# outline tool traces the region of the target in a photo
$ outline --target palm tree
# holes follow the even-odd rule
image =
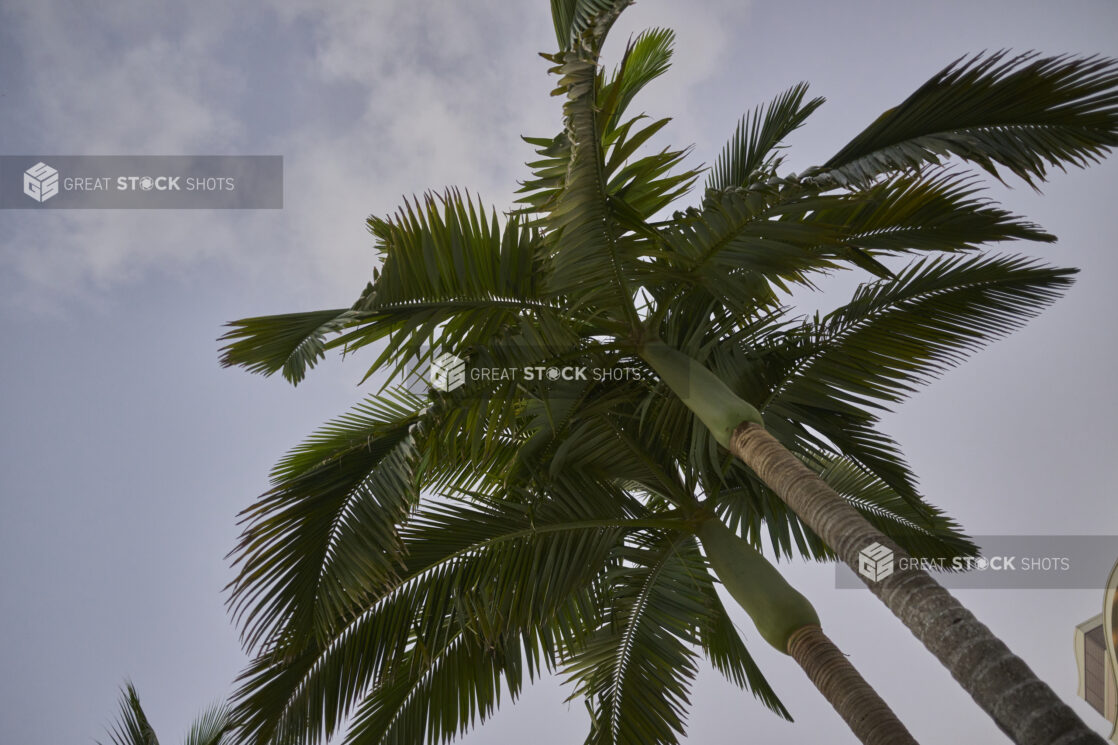
[[[713,589],[715,582],[694,538],[699,537],[711,567],[773,647],[792,655],[865,743],[915,742],[822,630],[814,610],[753,547],[713,515],[743,501],[740,493],[709,494],[720,487],[701,469],[687,469],[686,453],[663,427],[647,427],[620,437],[656,387],[638,382],[626,389],[585,384],[559,391],[544,385],[521,393],[522,406],[502,448],[464,468],[461,447],[475,429],[458,418],[479,390],[461,389],[452,400],[430,400],[393,389],[329,425],[289,455],[276,469],[274,489],[253,509],[238,552],[242,569],[233,597],[249,596],[250,625],[271,624],[276,617],[315,619],[302,628],[285,620],[282,643],[257,656],[238,695],[246,733],[255,742],[300,741],[324,729],[328,737],[360,703],[348,736],[351,742],[413,742],[450,737],[493,710],[498,679],[516,696],[525,667],[531,677],[543,666],[569,676],[592,714],[591,742],[674,742],[683,728],[697,645],[718,669],[779,713],[788,715],[752,661]],[[881,524],[892,526],[901,542],[919,555],[969,555],[969,544],[936,511],[934,532],[913,525],[923,517],[887,488],[852,476],[851,464],[837,462],[824,474]],[[422,503],[392,536],[384,498],[405,495],[418,476],[427,484],[455,484],[433,503]],[[388,548],[402,558],[392,577],[370,572]],[[539,421],[563,418],[561,432],[542,428]],[[818,542],[807,542],[804,551],[826,554]],[[784,527],[770,524],[774,546]],[[500,655],[487,660],[472,644]]]
[[[121,711],[117,721],[109,731],[110,738],[112,745],[160,745],[155,732],[142,708],[135,689],[131,682],[127,682],[122,692],[120,705]],[[233,725],[228,708],[222,704],[216,704],[202,713],[193,723],[184,741],[184,745],[227,745],[231,742]]]
[[[407,207],[393,220],[369,220],[386,258],[381,270],[351,308],[250,319],[235,323],[222,361],[298,381],[329,347],[355,348],[387,338],[390,344],[369,369],[395,372],[428,358],[441,345],[476,351],[503,337],[519,341],[518,363],[552,364],[592,352],[640,360],[671,392],[641,412],[660,423],[699,420],[688,441],[689,464],[712,471],[728,469],[719,447],[736,455],[746,476],[758,478],[797,515],[805,531],[854,567],[860,550],[874,541],[907,555],[819,478],[819,452],[847,458],[858,475],[878,480],[920,514],[925,509],[894,443],[877,431],[875,409],[889,406],[987,340],[1013,330],[1068,284],[1068,273],[1010,257],[954,256],[1000,240],[1053,238],[978,196],[976,181],[948,167],[957,158],[997,175],[999,165],[1032,184],[1045,179],[1048,167],[1082,166],[1102,157],[1118,140],[1118,66],[1109,60],[990,55],[957,61],[881,117],[823,166],[779,177],[779,144],[821,104],[799,85],[744,120],[712,170],[700,205],[655,221],[700,175],[678,167],[687,153],[668,150],[637,158],[637,151],[664,123],[623,117],[636,92],[668,67],[671,33],[657,29],[637,37],[611,76],[600,69],[597,51],[625,2],[558,0],[552,4],[561,52],[552,56],[565,100],[565,130],[555,137],[528,140],[541,150],[519,214],[502,223],[456,192]],[[912,568],[871,586],[1017,743],[1097,741],[1066,705],[993,635],[926,574]],[[263,588],[262,578],[297,584],[334,556],[330,540],[317,555],[305,555],[292,567],[272,554],[242,580],[241,608],[259,599],[256,611],[245,611],[246,640],[277,654],[290,639],[329,628],[331,613],[349,608],[362,585],[400,560],[390,552],[347,578],[329,613]],[[881,277],[836,313],[789,326],[780,314],[782,289],[809,284],[814,274],[852,265]],[[521,401],[512,385],[486,404],[446,415],[472,435],[460,465],[497,455]],[[269,514],[267,499],[252,514],[259,518],[256,546],[294,541],[293,526]],[[365,532],[389,540],[412,503],[398,494]],[[751,346],[759,326],[784,323],[786,341],[771,347]],[[941,252],[895,274],[882,261],[905,252]],[[331,535],[330,520],[297,529]]]

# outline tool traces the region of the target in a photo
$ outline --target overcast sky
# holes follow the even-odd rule
[[[226,694],[245,661],[222,604],[237,513],[265,488],[271,463],[312,429],[359,399],[360,360],[328,363],[298,388],[217,366],[217,338],[224,322],[244,316],[348,305],[369,277],[373,261],[363,219],[394,210],[402,195],[459,184],[504,209],[531,153],[518,134],[549,135],[558,129],[558,104],[538,52],[554,50],[546,1],[316,2],[311,0],[82,3],[62,0],[0,0],[0,155],[279,154],[286,159],[285,209],[277,212],[7,210],[0,214],[0,422],[0,741],[59,745],[103,739],[122,680],[131,676],[164,743],[175,743],[204,704]],[[900,440],[928,496],[975,534],[1118,534],[1113,472],[1117,448],[1115,232],[1118,161],[1089,169],[1056,176],[1039,197],[1022,185],[996,195],[1061,238],[1056,245],[1006,247],[1084,270],[1070,294],[1029,327],[977,356],[889,416],[884,428]],[[661,142],[695,143],[694,161],[710,163],[742,113],[803,79],[829,101],[792,139],[791,170],[819,162],[944,65],[962,54],[1004,48],[1118,56],[1118,6],[1111,1],[751,2],[640,0],[615,27],[607,56],[612,64],[629,34],[656,24],[677,30],[676,64],[634,106],[676,118]],[[867,591],[835,590],[832,566],[791,564],[786,574],[819,608],[825,627],[923,744],[1001,742],[999,731],[921,645]],[[708,670],[695,688],[688,742],[709,744],[855,741],[792,661],[766,647],[743,615],[740,623],[751,649],[797,721],[787,725]],[[1072,627],[1101,610],[1101,593],[1080,590],[960,592],[962,599],[1101,733],[1110,727],[1076,696]],[[558,683],[545,680],[465,739],[465,743],[556,745],[580,741],[588,723],[581,703],[566,705]],[[851,288],[839,280],[832,304]]]

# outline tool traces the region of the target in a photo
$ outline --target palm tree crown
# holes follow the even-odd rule
[[[781,143],[823,103],[799,84],[742,119],[691,207],[676,206],[703,174],[684,166],[687,150],[647,151],[647,143],[667,122],[627,113],[638,91],[667,70],[674,36],[659,28],[634,37],[611,73],[597,59],[605,35],[627,1],[553,0],[559,53],[549,55],[564,103],[564,130],[554,137],[525,138],[538,152],[517,209],[503,218],[456,190],[415,199],[390,218],[369,218],[381,265],[350,308],[243,319],[230,325],[222,362],[298,382],[328,351],[384,343],[368,371],[398,382],[446,349],[478,365],[506,369],[577,364],[642,371],[628,381],[472,381],[450,392],[413,393],[391,385],[319,431],[275,467],[272,489],[247,511],[230,602],[254,657],[239,695],[244,737],[255,742],[316,742],[351,718],[350,743],[444,741],[494,710],[504,685],[514,698],[527,678],[552,669],[566,675],[591,712],[590,742],[675,743],[682,730],[699,650],[725,675],[786,716],[726,614],[695,533],[713,518],[757,546],[765,533],[776,553],[831,558],[834,551],[749,464],[726,456],[739,424],[754,421],[873,524],[913,555],[965,555],[975,550],[953,522],[923,499],[896,443],[878,430],[879,413],[983,345],[1018,328],[1070,286],[1072,272],[1019,257],[982,253],[991,242],[1054,238],[981,195],[981,183],[958,162],[1001,176],[1003,169],[1035,185],[1053,168],[1088,165],[1118,143],[1118,65],[1108,60],[999,53],[957,60],[818,167],[781,175]],[[848,302],[825,316],[801,317],[785,306],[788,290],[845,267],[872,274]],[[898,269],[896,256],[918,256]]]

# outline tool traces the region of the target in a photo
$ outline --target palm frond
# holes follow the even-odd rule
[[[574,696],[586,696],[593,716],[588,745],[615,745],[676,743],[683,730],[692,682],[697,672],[696,655],[692,647],[699,641],[696,620],[706,614],[705,598],[699,587],[699,577],[707,573],[691,537],[670,534],[650,539],[624,551],[625,564],[611,572],[612,613],[586,645],[566,664],[565,673],[578,684]]]
[[[642,125],[645,115],[623,118],[632,100],[643,87],[666,71],[670,63],[674,33],[667,29],[649,29],[629,41],[620,64],[608,79],[600,69],[594,78],[595,128],[602,163],[600,180],[605,184],[604,190],[612,199],[613,216],[623,228],[648,233],[649,229],[643,222],[687,191],[699,174],[694,169],[671,173],[689,151],[665,149],[639,158],[635,157],[640,148],[671,121],[665,117]],[[544,216],[555,212],[573,171],[572,143],[579,142],[584,149],[588,132],[575,139],[568,118],[568,128],[554,138],[524,138],[542,158],[528,164],[533,170],[533,178],[522,183],[517,202],[526,205],[520,212]],[[582,63],[576,66],[584,73],[598,67],[582,57],[554,57],[558,65],[552,72],[565,73],[555,93],[585,92],[585,78],[565,76],[571,71],[572,59]],[[533,224],[547,224],[546,220],[537,219]],[[574,106],[567,106],[568,113],[574,113]],[[584,81],[573,87],[576,78]]]
[[[784,92],[764,107],[759,107],[741,119],[733,135],[724,147],[706,181],[706,189],[722,190],[732,187],[744,187],[754,181],[753,174],[760,171],[770,174],[775,172],[782,160],[775,151],[786,137],[799,127],[825,100],[821,96],[804,102],[808,86],[801,82]]]
[[[449,742],[490,718],[500,703],[502,687],[507,687],[511,700],[516,701],[523,683],[525,662],[520,638],[516,636],[495,643],[463,630],[459,630],[443,647],[431,651],[417,646],[407,653],[407,659],[377,683],[357,709],[345,739],[346,745],[432,745]]]
[[[836,265],[832,257],[819,250],[820,246],[840,244],[841,228],[795,219],[799,213],[813,209],[821,209],[835,201],[830,197],[817,197],[810,201],[785,201],[779,191],[766,187],[709,192],[703,209],[679,214],[674,222],[660,230],[665,246],[665,271],[656,280],[675,282],[678,287],[699,286],[737,314],[755,314],[759,307],[775,308],[777,290],[788,290],[791,284],[809,284],[809,273],[829,270]]]
[[[113,745],[159,745],[156,735],[141,705],[137,692],[131,682],[126,682],[125,687],[121,692],[120,713],[117,720],[108,732]]]
[[[800,333],[787,332],[776,340],[777,347],[762,353],[763,364],[742,371],[741,375],[762,374],[770,394],[761,404],[768,430],[793,452],[830,452],[847,456],[886,483],[913,506],[922,509],[922,501],[898,445],[879,430],[877,413],[909,396],[919,386],[939,376],[988,343],[1015,330],[1062,294],[1070,284],[1073,270],[1051,268],[1030,260],[1014,257],[948,256],[916,261],[892,280],[862,285],[851,302],[818,321],[807,322]]]
[[[916,479],[897,442],[880,429],[880,419],[876,414],[842,402],[821,402],[816,406],[780,400],[772,402],[765,410],[766,427],[784,446],[801,455],[822,452],[846,456],[866,471],[880,479],[916,509],[924,510],[924,501],[916,486]]]
[[[532,171],[532,178],[520,182],[520,187],[516,193],[523,195],[517,198],[516,203],[525,205],[518,214],[546,215],[553,208],[565,185],[570,161],[571,143],[565,130],[553,138],[521,137],[525,142],[533,147],[539,159],[526,164]]]
[[[610,80],[599,86],[599,108],[604,121],[603,134],[608,138],[616,129],[633,98],[649,83],[666,72],[670,65],[675,37],[671,29],[655,28],[643,31],[628,42],[621,62],[611,75]]]
[[[298,384],[305,376],[307,370],[314,367],[325,355],[325,337],[356,323],[361,316],[351,309],[327,310],[247,318],[226,324],[232,329],[218,339],[227,343],[222,349],[221,363],[223,367],[242,366],[251,372],[269,375],[282,370],[283,376],[291,383]]]
[[[973,250],[990,243],[1011,240],[1055,241],[1055,237],[980,196],[982,188],[976,179],[944,170],[897,176],[878,183],[868,189],[851,193],[848,199],[835,201],[810,215],[810,221],[826,225],[842,226],[843,242],[874,255],[912,252]]]
[[[608,564],[621,535],[641,527],[618,511],[618,502],[606,498],[579,502],[561,499],[545,500],[536,508],[509,500],[446,499],[418,511],[401,529],[401,538],[408,550],[395,583],[364,598],[365,609],[337,624],[328,639],[304,638],[303,650],[281,656],[264,652],[244,671],[236,698],[244,738],[257,743],[317,743],[336,732],[354,705],[374,693],[378,681],[414,680],[408,672],[416,648],[437,654],[465,632],[494,644],[512,634],[556,635],[570,645],[578,636],[581,622],[573,607],[593,608],[584,597]],[[390,706],[384,691],[380,703],[367,706]],[[407,697],[390,699],[406,705]]]
[[[831,457],[819,475],[838,493],[853,504],[872,524],[894,540],[913,556],[919,558],[952,558],[978,555],[978,546],[963,533],[958,523],[939,509],[925,502],[919,510],[913,508],[911,504],[883,481],[847,458]]]
[[[370,399],[322,428],[275,466],[272,489],[241,515],[246,527],[232,555],[239,572],[231,584],[229,603],[235,619],[241,623],[246,645],[252,648],[264,642],[278,643],[277,635],[299,637],[329,633],[334,618],[343,618],[372,591],[392,581],[403,555],[396,529],[418,498],[414,427],[420,421],[424,400],[398,389]]]
[[[225,745],[230,742],[234,724],[230,707],[224,703],[217,703],[204,711],[193,721],[184,741],[184,745]]]
[[[1002,166],[1035,187],[1037,181],[1045,181],[1049,168],[1082,167],[1098,161],[1118,143],[1118,61],[1096,57],[1077,58],[1069,56],[1039,57],[1034,51],[1012,56],[1006,51],[958,59],[933,77],[898,106],[887,111],[824,164],[819,174],[840,184],[869,182],[881,174],[921,167],[952,155],[973,163],[999,178],[997,166]]]
[[[370,367],[369,373],[388,367],[394,377],[408,364],[418,366],[442,347],[464,348],[510,333],[531,334],[536,327],[547,337],[570,335],[579,324],[543,290],[545,268],[543,247],[538,233],[514,214],[503,225],[497,216],[454,190],[439,196],[427,194],[421,203],[407,203],[391,221],[370,217],[369,224],[384,262],[353,310],[360,314],[361,325],[327,344],[350,352],[387,337],[388,345]]]
[[[602,123],[596,106],[598,81],[596,61],[569,51],[555,70],[562,76],[557,90],[565,94],[564,113],[566,137],[571,146],[563,189],[557,196],[554,207],[545,221],[548,230],[558,237],[548,265],[547,289],[555,295],[569,297],[580,307],[602,307],[610,313],[611,320],[627,322],[634,318],[629,277],[639,268],[634,240],[624,237],[625,229],[618,222],[609,192],[602,145]]]
[[[914,390],[914,386],[933,380],[985,345],[1016,330],[1058,298],[1070,287],[1075,270],[1053,268],[1023,257],[947,256],[919,260],[908,267],[894,281],[863,284],[851,301],[819,321],[807,323],[803,331],[816,338],[812,354],[800,360],[786,385],[772,398],[773,402],[819,405],[823,402],[840,411],[844,401],[859,406],[876,406],[898,402]]]

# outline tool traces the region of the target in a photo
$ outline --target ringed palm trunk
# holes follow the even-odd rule
[[[864,582],[936,657],[1017,745],[1105,745],[1103,738],[1087,726],[1033,671],[953,596],[915,562],[902,561],[910,556],[865,518],[765,430],[759,411],[733,393],[716,375],[691,358],[657,340],[646,343],[640,353],[661,378],[704,423],[720,443],[756,473]],[[858,572],[860,551],[876,543],[893,551],[895,563],[906,567],[879,581],[870,581]]]
[[[867,683],[837,646],[823,633],[818,616],[808,600],[786,582],[778,571],[746,541],[732,532],[716,518],[700,524],[697,533],[712,568],[727,590],[751,617],[763,638],[780,651],[793,658],[864,745],[916,745],[916,741],[874,689]]]
[[[1091,729],[1016,655],[936,580],[923,570],[906,568],[876,582],[863,578],[870,590],[900,618],[1014,741],[1022,745],[1070,745],[1074,743],[1104,743],[1101,737]],[[730,452],[752,468],[827,544],[857,574],[860,551],[875,542],[893,551],[895,565],[913,567],[916,562],[907,562],[908,554],[872,525],[796,457],[756,423],[748,422],[735,429],[730,441]]]

